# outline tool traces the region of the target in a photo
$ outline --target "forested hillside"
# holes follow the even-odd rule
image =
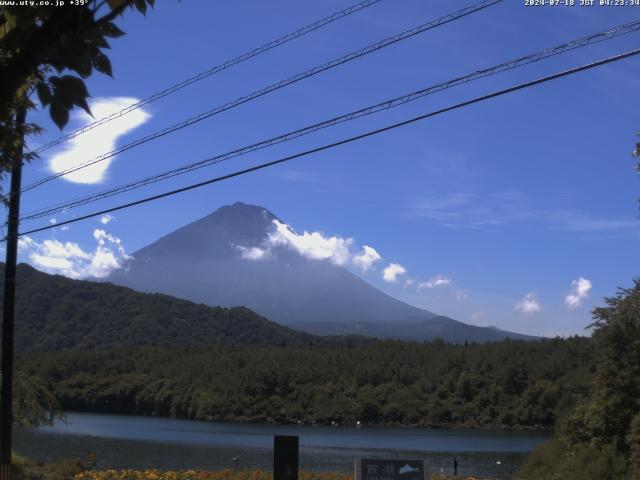
[[[420,344],[395,341],[359,342],[344,341],[339,344],[278,347],[274,346],[221,345],[172,347],[152,346],[91,351],[79,350],[22,355],[18,363],[31,374],[38,375],[66,409],[179,417],[196,419],[238,421],[296,422],[385,424],[546,429],[553,427],[556,418],[587,395],[595,367],[590,340],[583,337],[564,340],[545,340],[537,342],[513,341],[486,344],[450,345],[440,342]]]
[[[19,264],[17,275],[16,304],[16,349],[42,351],[68,349],[91,349],[125,345],[162,344],[240,343],[251,344],[296,344],[320,341],[317,337],[290,329],[270,321],[246,308],[217,308],[178,299],[165,295],[140,293],[127,288],[110,284],[75,280],[60,276],[42,273],[25,264]],[[0,289],[3,282],[4,264],[0,264]]]

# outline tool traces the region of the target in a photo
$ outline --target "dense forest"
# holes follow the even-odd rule
[[[144,294],[109,284],[76,281],[44,274],[21,264],[17,302],[20,378],[51,405],[59,404],[70,410],[151,415],[207,420],[337,424],[406,425],[441,427],[555,429],[554,440],[534,451],[518,477],[527,480],[583,480],[640,480],[640,283],[607,301],[607,305],[594,311],[593,337],[452,345],[440,340],[424,343],[381,340],[359,337],[318,337],[283,327],[244,308],[214,308],[162,295]],[[47,423],[56,414],[55,410],[45,409],[24,417],[25,424]]]
[[[111,284],[74,280],[61,276],[42,273],[25,264],[19,264],[17,275],[16,304],[16,349],[21,350],[91,349],[125,345],[140,345],[149,343],[200,344],[204,343],[295,344],[322,342],[320,338],[279,325],[244,307],[231,308],[211,307],[159,294],[147,294]],[[4,264],[0,264],[0,289],[3,283]]]
[[[165,416],[207,420],[323,423],[392,425],[448,426],[551,429],[556,419],[588,394],[595,367],[591,345],[587,338],[530,342],[510,340],[489,344],[450,345],[443,342],[419,343],[347,340],[326,345],[272,346],[229,345],[124,347],[94,351],[77,350],[23,354],[19,362],[29,375],[38,375],[66,409]]]

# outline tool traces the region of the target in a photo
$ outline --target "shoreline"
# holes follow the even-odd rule
[[[99,409],[76,410],[64,410],[62,414],[89,414],[112,415],[170,420],[178,420],[227,424],[239,424],[269,426],[307,426],[351,428],[368,428],[372,429],[381,428],[414,429],[418,430],[455,431],[467,432],[476,431],[502,433],[527,433],[545,435],[552,435],[555,430],[532,427],[510,427],[491,425],[479,426],[475,425],[445,424],[429,425],[417,424],[404,424],[393,422],[375,423],[377,424],[326,422],[305,422],[296,420],[288,421],[279,421],[270,418],[265,420],[249,419],[241,417],[232,419],[202,418],[193,418],[178,416],[167,416],[148,414],[136,412],[135,413],[107,411]]]

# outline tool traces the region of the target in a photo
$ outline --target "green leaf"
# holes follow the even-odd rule
[[[146,14],[147,7],[146,2],[145,0],[134,0],[134,4],[137,10],[144,15],[145,14]]]
[[[47,83],[41,81],[36,85],[36,89],[39,100],[43,107],[45,107],[51,103],[52,98],[52,94],[50,89]]]
[[[59,98],[54,96],[53,100],[50,107],[50,115],[52,119],[61,131],[67,123],[69,119],[69,109]]]
[[[88,115],[93,116],[89,106],[86,99],[88,97],[78,97],[78,98],[74,100],[75,106],[76,105],[83,109]]]
[[[92,59],[93,65],[95,69],[102,73],[111,77],[113,77],[112,72],[112,67],[109,58],[98,49],[95,49],[92,53]]]
[[[65,75],[60,78],[60,87],[64,89],[74,93],[74,94],[81,95],[85,97],[89,95],[85,84],[83,80],[77,77],[69,75]]]
[[[56,57],[57,58],[54,58],[50,59],[49,64],[55,68],[58,73],[61,73],[66,67],[63,61]]]
[[[111,22],[107,22],[100,27],[100,31],[104,34],[102,35],[112,38],[117,38],[122,36],[126,33],[121,30],[114,24]]]
[[[92,62],[91,57],[87,54],[83,54],[74,58],[74,60],[70,66],[73,70],[75,70],[82,78],[86,78],[90,76],[92,72]]]
[[[93,39],[94,42],[96,46],[100,48],[109,49],[111,48],[109,44],[105,38],[101,35],[96,35]]]
[[[83,80],[73,76],[67,75],[62,77],[50,77],[50,82],[54,87],[54,92],[53,94],[54,100],[65,106],[69,110],[75,105],[79,106],[90,115],[92,115],[86,99],[89,95]]]

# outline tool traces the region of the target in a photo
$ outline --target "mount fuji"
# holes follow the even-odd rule
[[[265,208],[238,202],[221,208],[201,219],[176,230],[134,253],[121,269],[115,271],[105,280],[144,292],[165,294],[213,306],[245,306],[275,322],[311,333],[325,335],[355,334],[409,340],[432,340],[439,337],[451,343],[496,341],[504,339],[531,339],[536,338],[488,327],[473,326],[407,304],[384,293],[342,266],[328,260],[310,258],[284,242],[273,241],[274,235],[285,223]]]

